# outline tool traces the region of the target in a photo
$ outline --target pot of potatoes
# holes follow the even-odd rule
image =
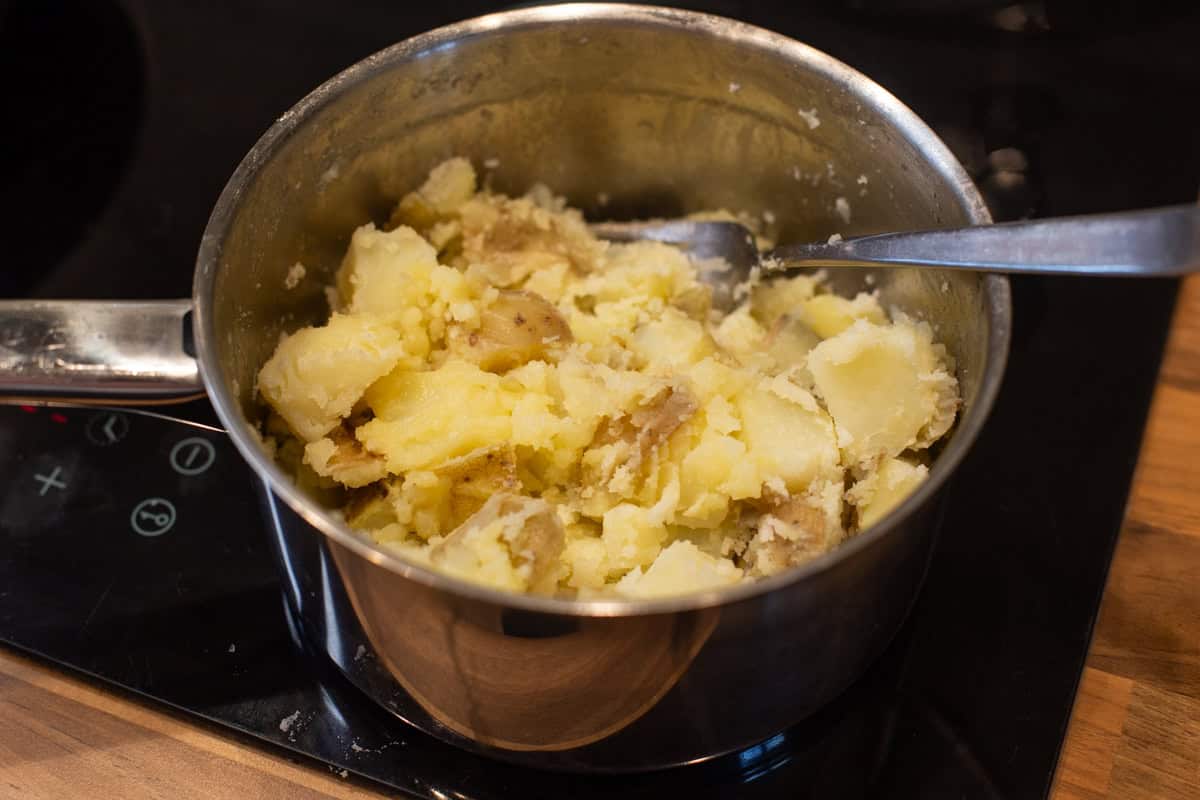
[[[857,678],[895,635],[919,590],[936,530],[937,499],[982,426],[1003,375],[1012,310],[1005,278],[917,269],[837,269],[773,278],[753,274],[737,288],[734,308],[715,308],[704,276],[723,269],[660,242],[606,243],[591,233],[588,221],[693,216],[742,221],[765,248],[777,243],[989,221],[979,194],[944,145],[910,110],[862,75],[814,49],[762,29],[703,14],[644,6],[589,4],[525,8],[451,25],[392,46],[331,79],[280,118],[248,154],[219,198],[200,247],[193,298],[195,350],[206,390],[234,443],[257,475],[291,610],[304,638],[383,708],[439,739],[509,761],[565,771],[633,771],[694,762],[761,742],[819,709]]]

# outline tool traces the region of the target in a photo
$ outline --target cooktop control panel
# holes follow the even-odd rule
[[[0,516],[3,525],[18,537],[50,532],[69,517],[75,525],[79,519],[92,519],[97,527],[111,532],[123,528],[132,536],[151,539],[212,523],[205,518],[205,497],[213,486],[231,478],[246,484],[246,470],[221,431],[120,409],[65,409],[28,406],[0,407],[5,424],[0,427],[0,463],[5,489]]]
[[[260,528],[253,477],[223,433],[213,425],[165,419],[134,410],[0,406],[0,625],[4,637],[15,644],[56,657],[71,654],[72,663],[88,672],[115,677],[147,668],[133,663],[126,645],[151,633],[157,651],[185,660],[208,649],[229,648],[228,634],[204,633],[212,624],[199,622],[203,604],[263,586],[277,593],[277,582]],[[193,418],[212,417],[206,403],[180,407]],[[224,575],[223,582],[212,581],[213,572]]]

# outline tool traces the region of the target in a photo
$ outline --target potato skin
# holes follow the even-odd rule
[[[476,364],[482,369],[493,372],[504,372],[533,360],[542,360],[551,348],[560,348],[574,341],[571,329],[556,307],[540,296],[530,291],[503,290],[491,305],[479,314],[479,327],[470,330],[463,326],[456,326],[451,330],[448,349],[451,354]]]

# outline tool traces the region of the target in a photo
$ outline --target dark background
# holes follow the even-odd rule
[[[276,117],[324,79],[366,55],[413,33],[507,4],[447,0],[435,3],[262,1],[221,3],[94,0],[11,0],[0,5],[0,74],[7,76],[0,153],[0,226],[7,250],[0,276],[0,295],[62,293],[82,273],[101,269],[111,275],[102,296],[186,296],[188,271],[211,205],[239,159]],[[1195,197],[1200,186],[1198,12],[1197,3],[1069,0],[1021,4],[983,0],[858,0],[799,3],[727,0],[685,4],[770,27],[815,45],[880,81],[936,128],[980,181],[997,183],[988,154],[1017,146],[1025,157],[1026,186],[992,198],[998,217],[1111,210]],[[134,281],[122,278],[122,263],[156,261],[162,268]],[[1012,175],[998,180],[1011,189]]]
[[[1014,280],[1015,338],[1008,374],[992,419],[948,492],[944,527],[920,601],[900,638],[870,675],[836,704],[749,758],[646,778],[596,784],[596,792],[649,797],[676,790],[746,796],[1038,797],[1050,781],[1115,540],[1174,297],[1172,282],[1027,277]],[[278,115],[331,74],[382,47],[433,26],[495,8],[500,4],[244,0],[240,2],[25,2],[0,2],[0,67],[7,79],[0,128],[0,296],[175,297],[189,295],[194,254],[211,205],[242,155]],[[168,428],[129,439],[141,459],[77,448],[78,436],[39,427],[15,410],[0,418],[0,583],[0,637],[275,742],[399,785],[479,796],[564,796],[566,782],[468,757],[410,731],[406,753],[360,754],[336,736],[288,740],[276,724],[300,703],[337,704],[337,716],[390,742],[396,725],[293,648],[279,610],[278,590],[244,472],[236,466],[191,501],[211,519],[187,517],[172,536],[130,543],[126,520],[142,468],[181,434]],[[866,0],[793,3],[752,1],[688,4],[769,27],[825,50],[882,83],[937,129],[981,185],[998,219],[1124,209],[1195,200],[1200,184],[1200,4]],[[50,449],[90,476],[86,491],[39,524],[28,480],[32,454]],[[225,649],[236,636],[239,668],[225,668]],[[188,581],[160,586],[174,569]],[[171,474],[155,475],[172,492]]]

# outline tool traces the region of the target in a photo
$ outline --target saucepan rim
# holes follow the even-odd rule
[[[299,129],[336,98],[385,71],[448,44],[509,31],[609,20],[635,26],[691,28],[740,47],[770,51],[803,66],[846,88],[878,113],[928,160],[928,166],[954,188],[973,224],[990,223],[990,213],[970,178],[946,146],[916,114],[874,81],[821,51],[777,33],[745,23],[703,13],[652,6],[599,3],[574,3],[524,8],[477,17],[422,33],[371,55],[322,84],[276,120],[239,164],[217,201],[201,241],[194,280],[194,332],[198,360],[208,396],[240,454],[284,502],[317,531],[375,565],[435,589],[508,608],[565,616],[622,617],[664,614],[726,605],[762,596],[799,583],[846,560],[887,536],[902,535],[905,521],[933,498],[960,464],[985,424],[1001,385],[1009,348],[1012,315],[1010,286],[1005,276],[982,276],[989,336],[984,373],[976,396],[921,486],[880,522],[818,558],[774,576],[719,589],[657,599],[575,599],[514,593],[482,586],[429,569],[369,541],[301,491],[290,476],[271,458],[242,412],[217,360],[217,339],[213,311],[216,280],[224,243],[247,189],[256,175]]]

